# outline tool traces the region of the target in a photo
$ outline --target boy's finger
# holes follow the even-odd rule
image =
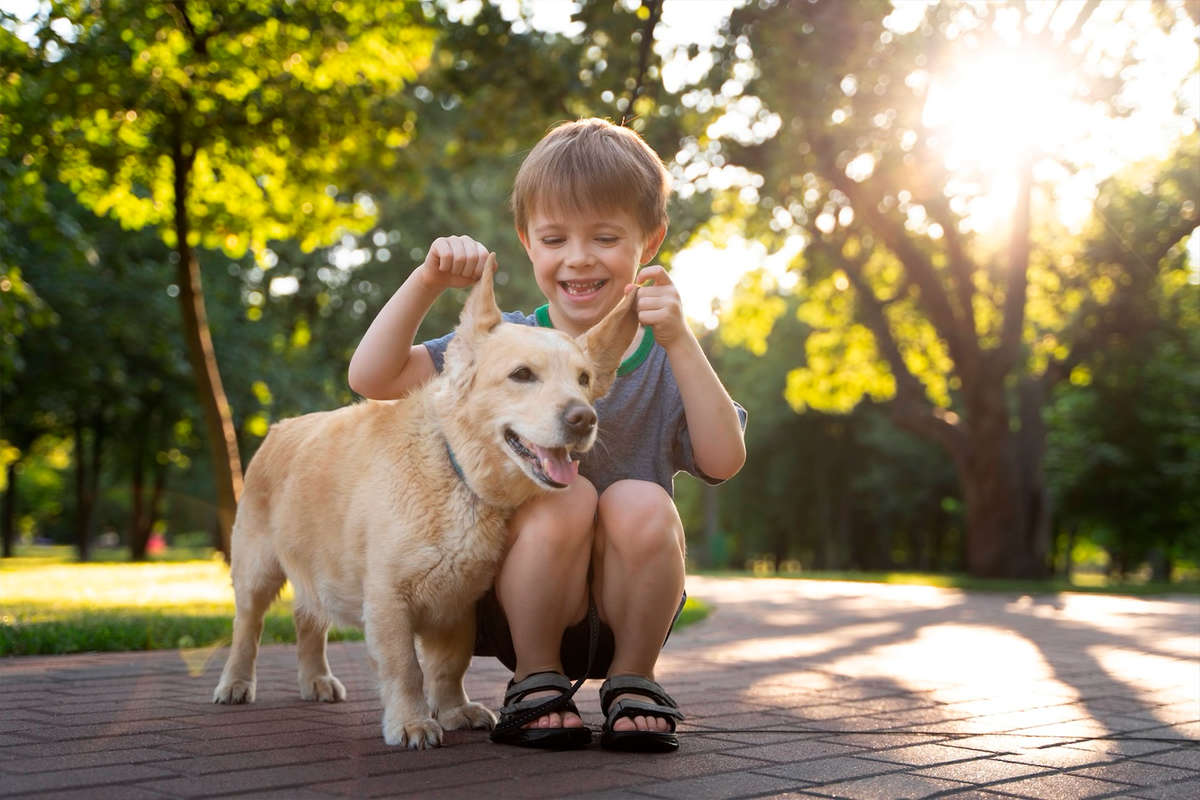
[[[651,265],[640,270],[635,278],[635,282],[642,286],[649,285],[670,285],[671,283],[668,273],[661,265]],[[652,282],[647,284],[646,281]]]

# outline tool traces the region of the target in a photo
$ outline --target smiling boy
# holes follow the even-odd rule
[[[665,237],[670,179],[658,156],[632,131],[597,118],[557,126],[532,149],[517,174],[512,200],[515,225],[547,303],[532,315],[506,314],[508,321],[553,327],[578,337],[602,318],[638,282],[637,311],[643,327],[627,353],[612,389],[598,404],[600,439],[579,465],[579,476],[565,489],[540,496],[518,509],[509,523],[510,546],[491,592],[479,603],[477,653],[497,656],[514,672],[494,741],[559,749],[585,745],[591,738],[569,696],[570,680],[587,672],[589,601],[602,621],[600,647],[588,677],[607,677],[600,696],[606,716],[601,744],[609,749],[655,751],[676,750],[675,722],[682,717],[673,700],[654,680],[655,663],[684,598],[684,530],[672,498],[673,475],[682,469],[714,484],[733,476],[744,464],[744,411],[729,397],[683,317],[679,295],[662,266],[649,266]],[[449,336],[412,346],[418,324],[443,289],[472,285],[481,275],[489,250],[467,236],[435,239],[427,255],[376,317],[353,356],[349,377],[351,388],[369,398],[400,397],[440,370]],[[555,695],[563,698],[558,708],[519,728],[504,724]]]

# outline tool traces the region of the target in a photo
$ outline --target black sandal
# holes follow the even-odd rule
[[[601,744],[604,749],[631,752],[672,752],[678,749],[678,739],[675,733],[676,720],[684,719],[675,702],[657,682],[635,675],[622,675],[609,678],[600,688],[601,707],[605,715]],[[670,732],[633,730],[613,731],[613,723],[620,718],[632,718],[638,716],[649,716],[667,719],[672,727]],[[613,698],[620,694],[634,694],[649,698],[650,702],[625,698],[613,702]]]
[[[498,743],[556,750],[583,748],[591,741],[591,733],[587,726],[551,728],[526,728],[520,727],[537,718],[553,712],[579,713],[572,699],[574,692],[571,682],[562,674],[555,672],[538,672],[530,675],[518,682],[508,684],[498,723],[490,735],[491,741]],[[558,690],[559,696],[524,700],[528,694],[547,690]]]

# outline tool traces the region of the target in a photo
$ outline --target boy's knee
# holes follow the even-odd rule
[[[509,533],[511,541],[521,536],[532,535],[549,545],[567,545],[589,541],[593,535],[598,496],[595,487],[585,478],[577,477],[567,489],[539,495],[518,508],[509,522]]]
[[[662,487],[652,482],[635,480],[622,480],[611,485],[599,499],[599,515],[607,544],[637,557],[646,557],[665,550],[678,550],[682,555],[683,541],[682,524],[672,498]]]

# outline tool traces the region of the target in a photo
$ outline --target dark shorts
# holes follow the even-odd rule
[[[560,655],[566,677],[578,680],[587,670],[589,678],[606,678],[610,667],[614,650],[614,636],[611,628],[603,621],[599,621],[599,635],[596,653],[590,671],[586,669],[590,634],[588,616],[564,630]],[[495,657],[515,673],[516,657],[507,619],[494,591],[490,589],[476,604],[476,632],[474,655]],[[683,609],[687,596],[684,592],[668,632],[665,644]]]

